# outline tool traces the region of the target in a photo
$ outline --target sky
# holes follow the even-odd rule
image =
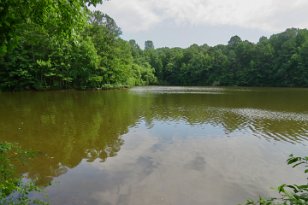
[[[162,47],[187,47],[194,43],[201,45],[206,44],[213,46],[219,44],[226,44],[232,36],[236,35],[240,36],[243,40],[248,40],[256,43],[262,35],[268,37],[272,34],[281,32],[288,28],[308,28],[308,0],[205,0],[112,0],[105,1],[102,5],[98,5],[96,9],[108,14],[113,18],[121,28],[123,33],[122,38],[128,40],[135,39],[142,48],[145,40],[153,40],[155,48]]]

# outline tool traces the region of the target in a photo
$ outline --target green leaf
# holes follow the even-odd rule
[[[294,168],[301,164],[307,163],[305,162],[300,162],[292,166]]]
[[[286,184],[283,184],[278,187],[278,191],[279,193],[284,192],[285,192],[284,186],[285,188]]]
[[[302,157],[291,157],[293,158],[289,158],[287,161],[288,165],[292,164],[302,159],[300,158]]]

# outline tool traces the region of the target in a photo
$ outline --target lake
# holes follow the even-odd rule
[[[285,163],[289,154],[308,155],[308,89],[260,88],[222,88],[200,87],[137,87],[133,89],[101,91],[61,91],[0,93],[0,141],[18,142],[23,148],[39,151],[40,155],[18,169],[26,177],[38,180],[39,185],[43,187],[43,195],[48,194],[46,200],[51,204],[58,204],[149,205],[205,205],[227,205],[243,203],[248,198],[257,199],[259,195],[272,196],[276,193],[272,188],[284,183],[306,183],[306,178],[301,167],[292,168]]]

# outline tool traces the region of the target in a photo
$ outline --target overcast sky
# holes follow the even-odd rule
[[[303,28],[308,28],[308,0],[111,0],[106,2],[102,5],[98,5],[96,9],[108,14],[114,18],[123,31],[122,37],[127,40],[135,39],[142,48],[145,40],[153,40],[155,47],[187,47],[193,43],[214,45],[219,44],[226,44],[231,36],[238,35],[244,40],[257,42],[260,36],[270,36],[271,34],[281,32],[290,27]]]

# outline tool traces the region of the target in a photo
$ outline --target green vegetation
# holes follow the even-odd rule
[[[121,30],[112,18],[99,11],[90,12],[88,6],[103,3],[103,0],[74,0],[70,1],[56,0],[29,1],[19,0],[3,0],[0,4],[0,90],[53,89],[62,89],[73,88],[80,89],[97,88],[102,89],[152,84],[171,85],[199,85],[222,86],[269,86],[308,87],[308,29],[288,29],[282,33],[273,35],[269,38],[261,37],[258,43],[243,41],[237,36],[233,36],[227,45],[219,45],[212,47],[205,45],[193,45],[186,49],[178,48],[161,48],[155,49],[153,41],[147,40],[143,51],[134,40],[126,41],[120,38]]]
[[[299,185],[293,184],[295,185],[289,185],[285,184],[281,185],[277,188],[280,195],[280,197],[279,198],[275,198],[267,199],[260,197],[258,201],[256,201],[248,200],[245,205],[307,205],[308,203],[308,182],[307,184]],[[290,154],[290,158],[286,162],[294,168],[300,165],[304,165],[305,167],[304,173],[308,173],[308,156],[304,157],[298,157],[291,155]]]
[[[120,38],[121,31],[112,18],[107,15],[97,11],[92,12],[87,9],[88,4],[94,4],[103,2],[99,0],[89,1],[49,1],[43,1],[36,6],[36,2],[30,1],[29,5],[21,0],[0,2],[0,15],[5,17],[1,18],[0,27],[1,31],[0,74],[0,90],[18,90],[33,89],[37,90],[46,89],[60,89],[75,88],[79,89],[94,88],[106,88],[125,87],[137,85],[145,85],[156,82],[153,69],[139,53],[138,47],[133,47],[129,42],[125,41]]]
[[[160,84],[173,85],[192,85],[237,86],[272,86],[295,87],[308,87],[308,29],[287,29],[285,32],[273,35],[269,38],[261,37],[258,43],[252,43],[248,41],[243,41],[237,36],[232,37],[227,45],[219,45],[212,47],[205,44],[201,46],[193,45],[186,49],[174,48],[145,49],[145,54],[151,65],[156,71],[156,75]],[[147,42],[145,47],[150,47],[151,44]]]
[[[24,163],[28,159],[34,156],[34,152],[25,151],[17,145],[9,143],[0,143],[0,204],[3,205],[14,204],[14,205],[18,204],[22,205],[27,204],[44,204],[42,201],[34,199],[30,199],[28,195],[32,192],[40,190],[32,181],[28,182],[24,181],[22,177],[16,176],[14,164],[19,163]]]
[[[77,30],[82,28],[86,19],[86,14],[87,6],[93,5],[94,6],[99,3],[103,3],[103,0],[72,0],[68,1],[64,0],[42,0],[38,1],[26,0],[1,0],[0,5],[0,55],[13,48],[18,42],[20,35],[19,31],[22,29],[24,24],[33,23],[59,36],[73,36]]]

